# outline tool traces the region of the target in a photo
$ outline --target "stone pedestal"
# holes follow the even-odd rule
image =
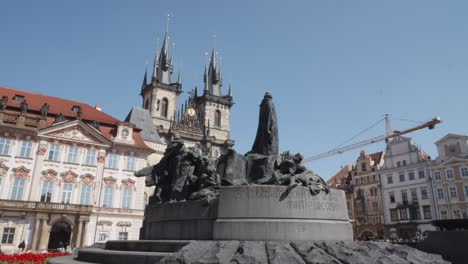
[[[237,186],[222,189],[219,199],[218,215],[215,223],[214,238],[216,240],[321,240],[352,240],[352,227],[349,221],[344,192],[337,190],[331,190],[329,194],[321,193],[312,197],[307,187],[297,187],[288,194],[285,193],[287,188],[283,186]]]
[[[202,201],[192,201],[153,205],[148,205],[141,239],[149,240],[162,239],[187,240],[341,240],[352,240],[352,228],[349,222],[344,192],[339,190],[331,190],[328,195],[323,193],[313,196],[306,187],[297,187],[288,194],[286,186],[251,185],[253,186],[241,186],[221,187],[219,198],[209,205]]]

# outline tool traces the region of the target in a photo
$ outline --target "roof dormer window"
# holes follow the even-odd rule
[[[15,95],[13,98],[14,101],[21,102],[24,100],[24,96],[20,95]]]
[[[72,109],[72,111],[76,113],[81,112],[81,107],[79,106],[73,106]]]

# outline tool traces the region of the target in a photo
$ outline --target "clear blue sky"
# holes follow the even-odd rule
[[[204,53],[210,51],[213,45],[211,34],[216,33],[216,45],[221,61],[226,93],[228,80],[232,80],[235,104],[232,110],[232,138],[236,140],[236,149],[243,153],[250,149],[256,132],[259,104],[265,91],[272,91],[279,116],[280,140],[281,149],[303,152],[307,157],[333,148],[383,117],[386,112],[393,116],[392,128],[401,130],[417,124],[396,119],[423,121],[439,115],[445,122],[434,130],[424,130],[410,134],[414,142],[432,155],[436,156],[435,142],[447,133],[468,134],[468,1],[293,1],[108,1],[1,1],[0,9],[0,85],[83,101],[92,105],[101,104],[107,112],[123,120],[132,105],[141,105],[139,91],[147,58],[152,61],[156,47],[160,45],[165,30],[166,14],[171,13],[170,33],[172,42],[176,42],[174,54],[176,74],[180,68],[183,72],[183,84],[185,91],[197,85],[202,88],[203,67],[209,58]],[[311,167],[326,179],[339,170],[341,165],[354,162],[360,149],[311,163]],[[358,140],[385,134],[382,124],[362,135]],[[369,152],[383,150],[385,145],[381,143],[365,148]]]

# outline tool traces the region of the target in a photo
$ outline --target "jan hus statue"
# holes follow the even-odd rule
[[[272,95],[270,92],[266,92],[260,106],[259,122],[256,137],[251,152],[268,156],[277,155],[279,151],[278,128],[278,122],[276,114],[275,107],[272,100]]]

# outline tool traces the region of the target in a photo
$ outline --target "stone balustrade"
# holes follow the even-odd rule
[[[0,200],[0,210],[15,210],[27,212],[27,211],[42,212],[42,211],[49,212],[57,212],[78,213],[92,213],[93,206],[89,205],[66,204],[62,203],[49,203],[29,201],[2,200]]]

